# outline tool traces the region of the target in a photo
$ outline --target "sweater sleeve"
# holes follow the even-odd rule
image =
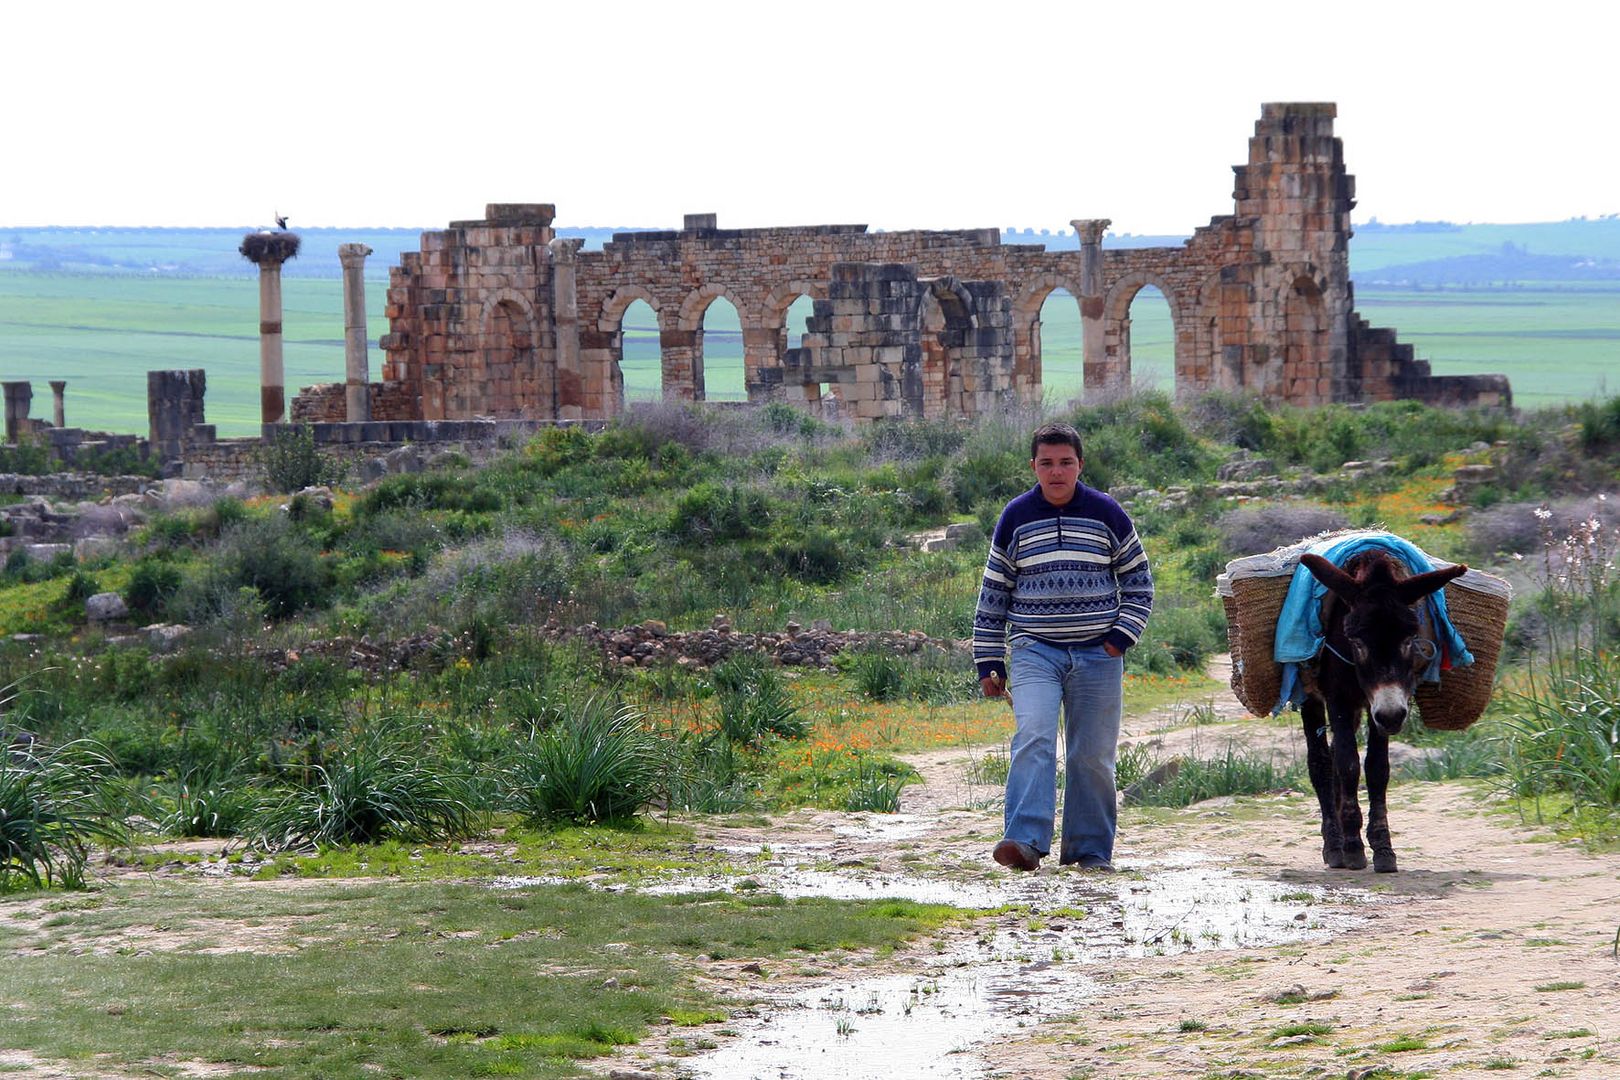
[[[1112,562],[1112,567],[1119,591],[1119,613],[1113,628],[1105,639],[1123,651],[1136,644],[1144,633],[1151,612],[1154,594],[1154,584],[1147,557],[1134,528],[1127,518],[1124,538],[1116,541]]]
[[[993,534],[974,617],[973,632],[973,655],[980,679],[994,674],[1006,679],[1007,674],[1005,658],[1007,615],[1017,576],[1017,569],[1010,552],[1013,543],[1011,530],[1005,510]]]

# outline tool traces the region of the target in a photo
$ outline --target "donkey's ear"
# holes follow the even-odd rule
[[[1357,581],[1338,567],[1323,557],[1310,553],[1301,554],[1300,560],[1315,578],[1331,592],[1346,599],[1354,599],[1360,591]]]
[[[1469,568],[1463,564],[1458,564],[1405,579],[1397,584],[1397,594],[1403,603],[1410,605],[1440,589],[1447,583],[1467,572]]]

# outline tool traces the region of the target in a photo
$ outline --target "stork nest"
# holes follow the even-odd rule
[[[301,243],[299,234],[283,231],[262,231],[246,234],[239,248],[240,254],[257,265],[267,263],[279,264],[298,255]]]

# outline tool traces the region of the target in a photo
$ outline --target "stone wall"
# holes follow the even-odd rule
[[[1511,393],[1503,376],[1436,377],[1387,331],[1372,330],[1356,317],[1347,259],[1354,191],[1329,103],[1266,104],[1235,175],[1233,214],[1213,219],[1180,248],[1101,250],[1105,218],[1072,222],[1083,237],[1080,251],[1048,251],[1041,245],[1003,245],[996,229],[870,233],[862,224],[727,230],[713,214],[688,215],[681,231],[618,233],[598,252],[580,252],[580,241],[554,235],[551,204],[492,204],[483,217],[431,233],[391,271],[382,382],[372,388],[392,419],[611,418],[624,410],[623,317],[638,299],[653,310],[659,329],[663,397],[680,402],[706,399],[702,317],[716,298],[732,303],[741,322],[748,399],[813,400],[823,384],[844,390],[845,374],[819,380],[814,372],[852,371],[852,386],[886,386],[909,361],[847,351],[918,347],[916,393],[858,399],[902,403],[855,410],[861,419],[938,411],[973,415],[1008,398],[1037,401],[1041,392],[1040,306],[1055,289],[1065,289],[1079,306],[1084,338],[1084,387],[1087,395],[1129,386],[1131,377],[1130,305],[1149,284],[1165,294],[1174,324],[1175,383],[1178,394],[1220,388],[1303,404],[1397,397],[1507,405]],[[885,297],[867,296],[868,311],[833,310],[835,276],[851,265],[905,266],[915,283],[954,280],[974,299],[966,327],[919,309],[934,286],[915,292],[919,313],[883,310]],[[826,323],[790,359],[786,311],[797,297],[809,297]],[[332,391],[312,387],[304,416],[334,417]],[[833,342],[833,334],[872,335],[886,344]],[[952,389],[951,379],[979,377],[972,390]],[[909,325],[880,325],[899,316]]]

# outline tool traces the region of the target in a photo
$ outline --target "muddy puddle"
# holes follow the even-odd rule
[[[852,864],[825,868],[823,849],[774,846],[743,875],[679,876],[634,886],[647,894],[762,891],[786,896],[849,899],[901,898],[991,912],[966,936],[925,959],[915,955],[913,973],[842,981],[784,991],[761,1007],[759,1019],[734,1018],[736,1037],[717,1050],[681,1062],[686,1075],[717,1080],[934,1080],[970,1080],[986,1075],[983,1059],[998,1038],[1049,1017],[1079,1012],[1099,994],[1089,966],[1113,958],[1266,947],[1325,938],[1360,921],[1356,910],[1369,897],[1354,890],[1324,890],[1243,877],[1193,851],[1174,852],[1140,864],[1123,861],[1116,875],[1046,867],[1036,874],[981,873],[961,880]],[[545,879],[507,878],[497,884],[511,889],[550,883]],[[763,849],[739,848],[733,854],[759,856]]]

